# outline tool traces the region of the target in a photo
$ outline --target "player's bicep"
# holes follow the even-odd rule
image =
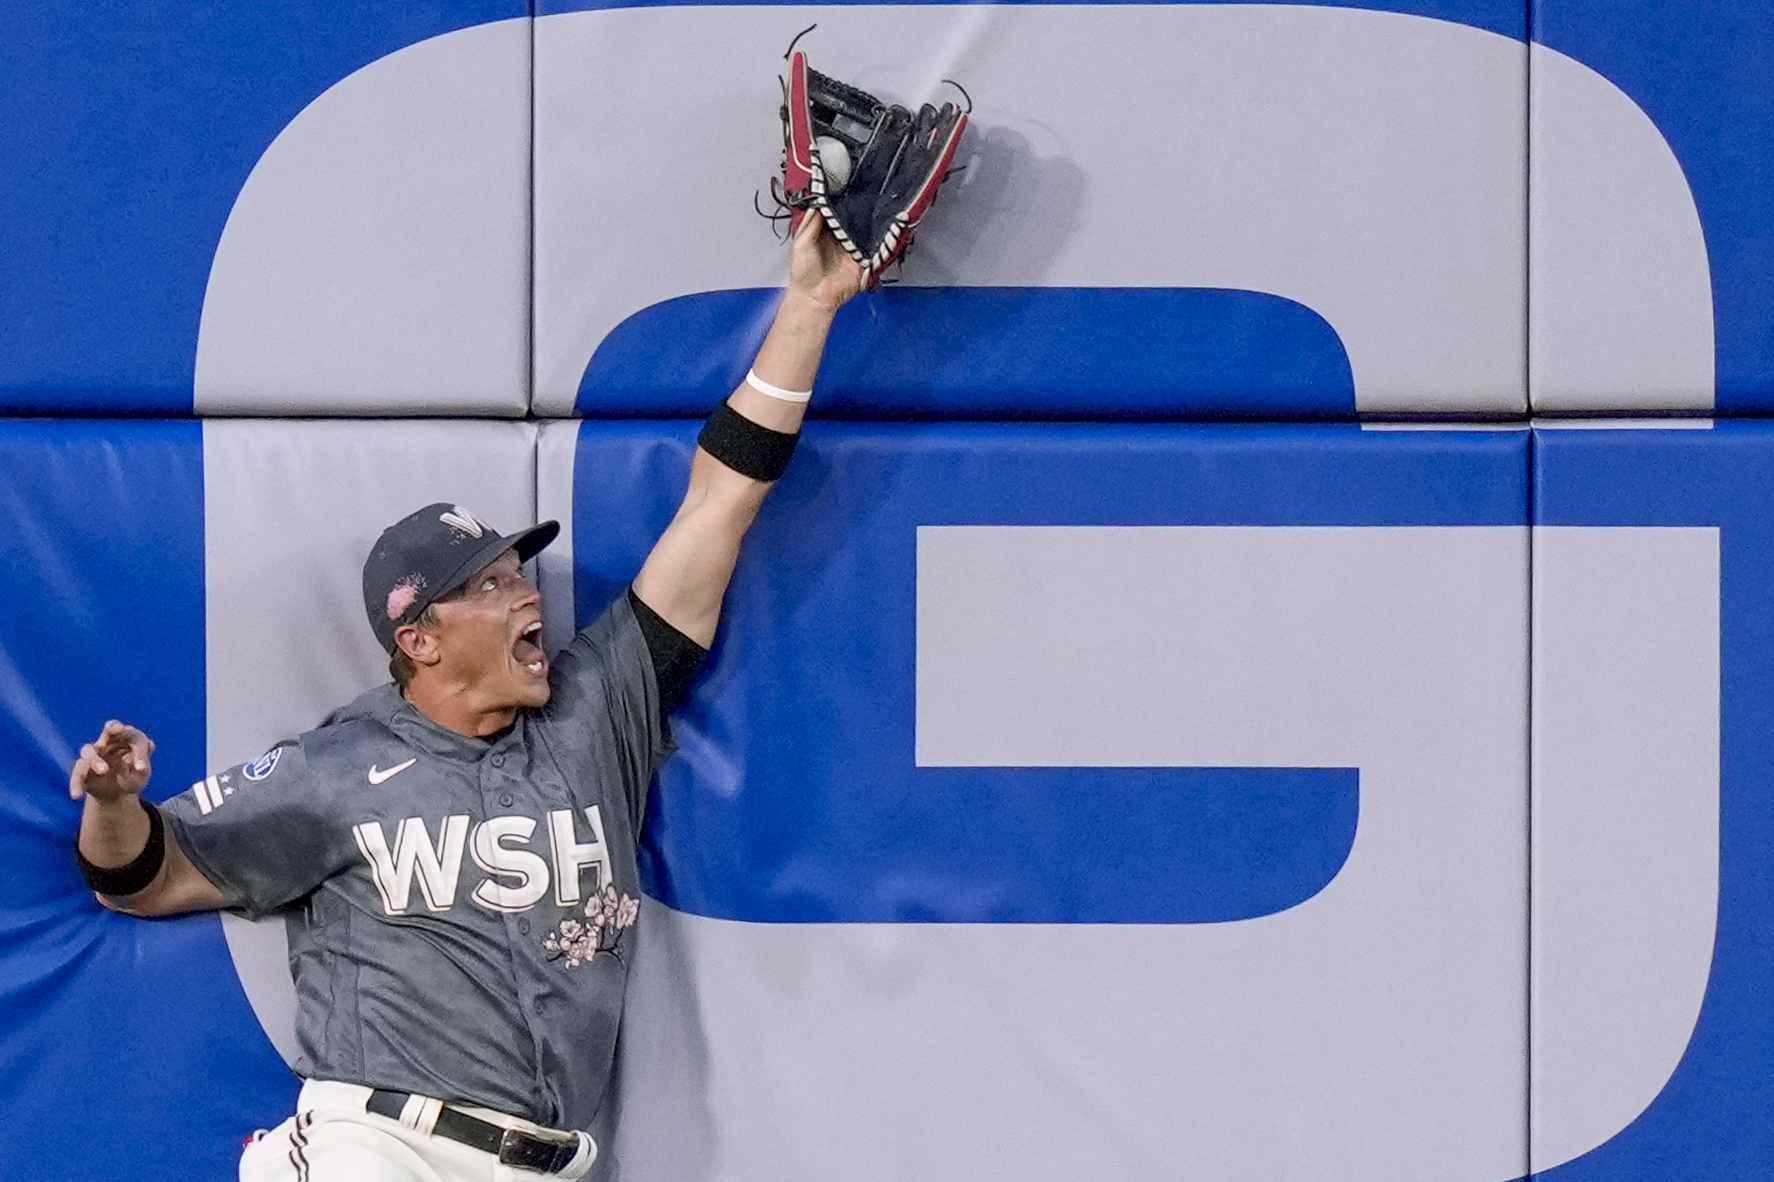
[[[194,903],[208,896],[196,879],[206,882],[223,897],[221,905],[255,915],[273,911],[305,895],[340,867],[336,826],[329,824],[322,795],[311,782],[300,743],[285,743],[254,761],[210,776],[163,806],[169,837],[176,839],[198,878],[184,878],[180,900]]]
[[[650,552],[633,584],[636,594],[672,626],[705,647],[712,643],[726,589],[731,579],[742,538],[753,522],[769,486],[733,471],[699,448],[693,461],[691,482],[681,507]]]

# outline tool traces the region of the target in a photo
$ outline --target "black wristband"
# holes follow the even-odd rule
[[[699,434],[698,441],[703,450],[728,467],[755,480],[772,483],[781,477],[789,462],[799,438],[798,434],[779,432],[760,425],[745,417],[723,401],[710,416]]]
[[[75,853],[80,872],[90,888],[100,894],[113,897],[122,897],[136,894],[148,887],[158,875],[165,860],[166,850],[164,823],[157,807],[143,798],[140,802],[148,816],[150,828],[148,839],[141,853],[129,863],[119,867],[107,868],[98,866],[87,859],[76,844]]]

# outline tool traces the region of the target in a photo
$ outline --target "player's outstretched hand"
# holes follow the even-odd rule
[[[151,773],[151,757],[155,744],[140,730],[114,719],[107,722],[96,740],[83,746],[70,774],[69,789],[71,798],[78,800],[87,795],[107,803],[140,793],[147,786]]]
[[[828,311],[834,312],[861,289],[863,278],[861,267],[835,240],[816,211],[808,210],[794,237],[790,268],[790,288],[803,294]]]

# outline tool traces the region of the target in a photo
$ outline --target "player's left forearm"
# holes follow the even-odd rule
[[[796,233],[791,256],[789,282],[748,376],[706,423],[694,456],[688,490],[676,516],[650,554],[633,585],[635,594],[666,622],[704,647],[712,643],[725,591],[735,565],[741,539],[750,526],[771,483],[782,475],[799,433],[836,311],[860,289],[860,269],[832,240],[819,219],[809,217]]]
[[[752,366],[752,373],[764,382],[787,391],[802,392],[812,390],[835,312],[805,293],[791,286],[785,293],[772,324]],[[734,409],[758,425],[783,433],[799,432],[808,403],[788,400],[765,393],[748,382],[741,382],[727,401]]]
[[[765,392],[749,378],[728,397],[727,406],[740,417],[712,435],[706,431],[694,455],[688,489],[677,513],[633,583],[638,597],[674,627],[704,647],[712,643],[724,594],[735,564],[742,537],[749,528],[804,418],[806,403]],[[751,371],[759,383],[795,393],[810,391],[829,331],[834,311],[790,285]]]

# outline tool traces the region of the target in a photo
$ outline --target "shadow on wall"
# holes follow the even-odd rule
[[[1064,154],[1043,155],[1031,138],[1008,126],[981,127],[975,123],[966,141],[962,172],[945,184],[895,279],[913,286],[956,286],[968,275],[1014,273],[1026,276],[1025,283],[1037,283],[1050,273],[1053,262],[1082,225],[1089,185],[1085,171]]]

